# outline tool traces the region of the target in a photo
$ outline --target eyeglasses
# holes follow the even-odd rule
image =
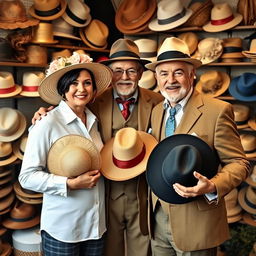
[[[137,70],[130,68],[132,69],[122,70],[124,69],[119,69],[113,70],[113,74],[118,77],[123,75],[124,73],[125,72],[127,76],[132,77],[133,77],[137,76],[138,72]]]

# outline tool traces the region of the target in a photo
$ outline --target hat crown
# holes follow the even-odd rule
[[[198,49],[199,53],[202,58],[214,58],[214,57],[219,55],[219,54],[223,49],[223,48],[222,44],[223,40],[216,38],[207,38],[202,40],[201,40],[198,45]]]
[[[124,6],[122,7],[122,11],[123,17],[127,22],[131,22],[131,23],[135,22],[139,19],[146,14],[146,12],[148,9],[149,1],[145,0],[136,0],[130,1],[130,0],[124,2]]]
[[[235,123],[236,122],[247,121],[249,117],[250,109],[247,105],[237,104],[233,104],[234,114]]]
[[[63,19],[63,18],[59,17],[61,18],[56,19],[52,21],[53,30],[53,34],[55,32],[60,32],[68,34],[73,34],[73,29],[74,27]]]
[[[68,7],[71,12],[76,16],[81,19],[86,19],[88,18],[90,13],[90,9],[83,1],[79,0],[70,0],[68,4]]]
[[[152,39],[146,38],[140,38],[142,39],[138,39],[133,42],[138,46],[140,54],[146,52],[152,52],[156,53],[157,49],[157,41]]]
[[[256,39],[252,39],[250,45],[250,52],[256,53]]]
[[[12,153],[12,144],[9,142],[0,142],[0,157],[6,157],[11,155]]]
[[[0,135],[3,136],[9,136],[13,134],[18,130],[20,122],[18,112],[11,108],[0,108]]]
[[[200,76],[200,80],[202,84],[202,91],[206,93],[207,92],[214,92],[218,90],[222,87],[223,80],[220,72],[212,70],[212,71],[207,72],[203,74]]]
[[[113,145],[113,157],[118,160],[124,161],[128,161],[133,159],[139,155],[143,150],[144,143],[140,137],[140,136],[134,128],[127,127],[118,131],[116,134]]]
[[[196,34],[192,32],[185,32],[187,33],[183,33],[178,36],[178,38],[182,39],[188,46],[190,54],[191,54],[196,50],[198,43],[198,38]]]
[[[35,10],[42,11],[47,11],[57,8],[60,4],[60,0],[34,0],[34,6]]]
[[[38,71],[33,71],[35,72],[27,72],[23,73],[23,85],[26,86],[39,86],[40,82],[42,81],[45,76],[46,75],[42,72]]]
[[[227,38],[223,39],[223,47],[233,46],[236,47],[242,47],[242,39],[240,38]]]
[[[256,136],[255,136],[251,134],[242,134],[240,135],[241,141],[241,143],[243,148],[246,153],[248,152],[252,152],[256,150]]]
[[[26,136],[25,136],[21,138],[20,147],[20,151],[24,153],[25,151],[26,146],[28,137]]]
[[[34,26],[32,29],[32,41],[39,42],[50,42],[54,41],[53,32],[53,27],[52,23],[44,22],[40,22],[38,26]]]
[[[157,14],[158,20],[165,19],[167,19],[181,13],[184,9],[184,6],[183,6],[181,1],[179,0],[171,0],[173,1],[165,0],[160,0],[158,4]]]
[[[232,9],[231,8],[229,4],[227,3],[218,3],[217,5],[216,3],[212,9],[211,14],[211,20],[218,20],[227,18],[233,15]]]
[[[5,88],[9,88],[15,86],[14,78],[13,77],[12,73],[8,72],[1,71],[0,74],[0,88],[4,89]]]
[[[256,85],[255,87],[256,81],[256,75],[253,73],[244,73],[239,77],[238,82],[238,89],[240,93],[244,95],[248,95],[249,96],[254,94],[255,96],[256,90]]]
[[[23,3],[21,1],[17,0],[2,0],[0,3],[0,21],[9,22],[19,22],[26,21],[27,19],[25,7]]]
[[[17,202],[13,208],[10,213],[10,216],[17,221],[19,220],[23,220],[24,221],[29,218],[35,217],[36,213],[36,210],[34,206],[33,205],[19,202]]]

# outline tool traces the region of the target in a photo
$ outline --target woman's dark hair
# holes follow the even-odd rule
[[[64,74],[59,80],[57,84],[57,90],[60,95],[64,98],[65,98],[65,93],[69,91],[70,85],[78,78],[81,71],[86,70],[90,75],[92,80],[93,90],[93,91],[97,91],[97,89],[94,75],[90,70],[83,68],[79,68],[81,69],[77,69],[71,70]]]

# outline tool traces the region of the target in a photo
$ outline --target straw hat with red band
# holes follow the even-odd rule
[[[232,28],[239,24],[242,21],[243,17],[241,14],[237,13],[233,14],[232,10],[229,4],[227,3],[217,3],[219,4],[215,4],[211,11],[211,21],[202,27],[204,31],[211,32],[215,32],[224,31]]]
[[[11,97],[18,95],[21,91],[22,90],[21,86],[15,84],[15,82],[12,73],[5,71],[0,71],[0,98],[4,98]]]
[[[133,178],[139,175],[145,171],[148,158],[150,154],[153,149],[157,144],[156,139],[151,135],[145,132],[139,131],[134,130],[136,129],[129,127],[120,129],[116,134],[115,137],[109,140],[104,146],[101,152],[102,162],[101,173],[107,178],[111,180],[120,181],[128,180]]]

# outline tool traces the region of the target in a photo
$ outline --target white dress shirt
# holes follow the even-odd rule
[[[82,135],[94,142],[100,152],[103,145],[98,129],[96,118],[92,112],[87,109],[85,110],[87,118],[87,128],[77,116],[64,101],[61,101],[58,107],[47,113],[47,115],[35,124],[30,130],[20,173],[19,178],[22,187],[38,192],[43,193],[43,201],[41,215],[41,230],[44,230],[56,239],[65,242],[77,242],[94,239],[99,239],[106,230],[105,219],[105,210],[104,181],[102,176],[94,188],[75,190],[68,190],[66,182],[67,178],[65,177],[50,174],[46,166],[46,161],[48,152],[51,146],[56,140],[65,135],[72,134]]]

